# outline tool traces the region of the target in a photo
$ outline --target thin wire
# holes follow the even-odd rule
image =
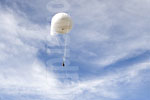
[[[67,47],[67,35],[65,35],[65,38],[64,49],[63,61],[65,64],[66,59]]]

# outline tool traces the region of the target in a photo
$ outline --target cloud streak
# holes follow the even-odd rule
[[[128,94],[123,91],[125,86],[127,91],[128,90],[134,91],[135,88],[142,88],[141,81],[145,79],[143,75],[147,76],[150,74],[144,73],[145,70],[149,72],[149,62],[147,59],[133,64],[123,65],[126,67],[121,67],[122,65],[115,71],[116,66],[113,67],[109,74],[106,74],[98,76],[94,73],[100,70],[106,67],[110,68],[109,67],[113,64],[118,63],[122,60],[126,60],[130,58],[135,57],[142,54],[150,49],[149,44],[149,33],[150,31],[148,27],[149,16],[148,11],[149,5],[147,0],[143,0],[142,2],[138,0],[128,0],[123,2],[118,0],[114,1],[112,0],[106,1],[100,0],[102,1],[94,0],[92,2],[88,2],[85,0],[78,1],[73,1],[68,3],[70,8],[68,11],[73,17],[74,23],[74,27],[70,35],[71,41],[70,45],[71,51],[72,56],[76,57],[75,61],[80,65],[81,71],[83,67],[88,70],[92,69],[90,74],[97,76],[97,77],[92,78],[89,76],[83,76],[76,82],[64,83],[57,79],[55,73],[50,72],[46,70],[46,66],[45,62],[38,58],[38,53],[42,50],[49,49],[44,46],[46,45],[53,46],[58,45],[49,34],[49,25],[44,23],[40,23],[36,20],[40,20],[43,18],[48,18],[48,16],[55,12],[50,10],[48,13],[47,7],[43,8],[43,5],[47,5],[48,1],[39,1],[34,3],[37,4],[37,8],[32,2],[24,1],[20,3],[21,5],[25,4],[25,8],[23,7],[19,7],[16,2],[20,2],[16,0],[12,8],[6,6],[0,10],[0,20],[1,18],[0,27],[0,92],[1,96],[5,99],[5,95],[12,96],[16,96],[15,100],[21,95],[26,95],[29,99],[33,100],[35,95],[41,99],[64,100],[99,100],[99,98],[106,100],[112,100],[121,99]],[[31,16],[31,11],[26,11],[26,5],[32,8],[35,15]],[[84,75],[84,70],[78,73],[83,73]],[[22,10],[13,10],[19,8]],[[43,15],[40,14],[43,10]],[[30,98],[29,95],[34,96]],[[48,51],[50,52],[47,56],[52,52]]]

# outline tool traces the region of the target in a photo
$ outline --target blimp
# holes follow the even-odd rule
[[[72,27],[72,20],[70,15],[66,13],[59,13],[55,14],[52,18],[51,23],[50,35],[52,36],[59,35],[57,34],[65,35],[71,31]],[[65,66],[66,52],[66,43],[68,42],[65,42],[64,47],[64,53],[62,66],[64,67]],[[65,38],[65,41],[67,41],[67,38]]]

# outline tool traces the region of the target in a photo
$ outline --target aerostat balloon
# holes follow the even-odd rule
[[[69,32],[72,28],[72,21],[70,15],[69,15],[66,13],[57,13],[57,14],[53,16],[51,23],[51,34],[50,32],[51,35],[60,34],[65,34]]]
[[[68,33],[72,28],[72,21],[70,15],[69,15],[66,13],[58,13],[52,17],[51,24],[51,33],[49,34],[54,35],[60,34],[65,35],[64,51],[63,60],[62,66],[64,67],[65,65],[66,55],[67,41],[66,43],[67,39],[66,33]]]

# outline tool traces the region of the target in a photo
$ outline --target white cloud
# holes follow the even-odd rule
[[[117,73],[111,73],[105,76],[99,77],[95,79],[91,80],[91,79],[78,82],[80,83],[65,84],[58,81],[53,73],[48,73],[47,72],[48,76],[46,76],[46,70],[44,69],[45,65],[41,64],[41,62],[37,60],[36,54],[39,49],[43,48],[41,42],[42,41],[46,41],[51,45],[55,45],[56,43],[52,41],[51,37],[49,37],[49,26],[42,27],[36,24],[29,21],[26,16],[21,16],[17,14],[13,11],[9,9],[5,11],[0,10],[0,19],[3,19],[0,23],[0,86],[1,92],[8,94],[12,94],[16,95],[20,93],[21,94],[25,94],[40,95],[55,100],[59,99],[63,100],[74,99],[79,100],[83,98],[90,99],[97,95],[104,98],[115,99],[120,98],[120,93],[118,85],[119,83],[128,84],[134,87],[139,79],[140,73],[145,69],[149,69],[149,63],[138,64],[118,71]],[[148,45],[149,41],[149,31],[146,27],[149,26],[145,21],[149,20],[147,18],[143,20],[142,14],[146,14],[148,10],[144,10],[149,6],[144,7],[146,0],[144,0],[142,7],[142,12],[135,12],[141,9],[140,1],[136,2],[135,0],[132,2],[127,1],[125,4],[117,1],[110,0],[106,2],[96,0],[92,2],[88,2],[84,0],[78,1],[79,2],[74,1],[69,4],[77,3],[73,6],[77,6],[80,8],[70,8],[70,11],[73,11],[73,18],[75,22],[75,25],[80,25],[77,27],[78,31],[72,32],[71,36],[73,36],[74,45],[76,49],[81,50],[80,52],[84,52],[84,55],[87,54],[86,57],[81,55],[80,54],[81,59],[87,60],[89,56],[94,56],[98,60],[92,61],[100,66],[105,66],[114,63],[119,60],[125,58],[132,57],[132,55],[137,55],[145,51],[150,49]],[[86,43],[90,43],[93,47],[92,51],[88,45],[89,49],[85,48]],[[82,24],[86,30],[80,32]],[[115,25],[117,28],[113,33],[112,31]],[[118,32],[117,34],[117,30],[121,28],[123,29]],[[122,6],[121,10],[117,8]],[[139,4],[135,7],[134,4]],[[115,6],[119,4],[121,6]],[[138,28],[140,28],[140,33],[138,29]],[[145,27],[147,30],[145,31]]]
[[[31,66],[31,70],[25,72],[28,74],[29,75],[24,75],[22,76],[19,72],[18,76],[19,75],[18,77],[10,77],[13,79],[6,79],[9,80],[8,84],[5,80],[4,82],[4,85],[2,85],[4,90],[3,92],[5,92],[9,94],[27,94],[40,95],[46,98],[50,98],[54,100],[60,99],[64,100],[66,99],[70,99],[74,100],[75,97],[77,99],[75,100],[80,100],[81,97],[82,99],[82,95],[90,99],[95,97],[93,96],[96,94],[102,97],[107,98],[112,98],[116,99],[120,98],[120,93],[125,91],[119,91],[118,88],[123,88],[125,87],[121,87],[117,84],[121,83],[129,85],[127,86],[133,86],[129,88],[136,88],[140,81],[139,77],[142,70],[150,70],[150,63],[146,61],[146,62],[141,63],[133,66],[131,68],[127,68],[124,70],[120,70],[115,73],[111,73],[107,75],[104,77],[100,77],[96,79],[90,80],[86,80],[78,83],[66,84],[61,83],[57,82],[54,77],[52,79],[52,75],[48,76],[49,77],[47,81],[46,78],[45,80],[46,76],[42,74],[46,71],[42,69],[41,64],[40,64],[36,62]],[[23,71],[22,74],[26,74]],[[11,72],[13,71],[8,71]],[[24,77],[23,79],[21,78]]]
[[[101,0],[103,1],[94,0],[90,2],[85,1],[87,0],[83,0],[79,2],[72,2],[78,5],[78,9],[71,9],[71,11],[75,13],[73,13],[73,18],[75,22],[75,29],[71,36],[73,36],[70,38],[73,38],[72,48],[76,50],[81,50],[82,53],[86,50],[83,48],[90,48],[86,51],[90,52],[97,54],[98,58],[97,56],[94,61],[92,61],[94,65],[96,63],[98,67],[101,66],[106,66],[116,62],[122,59],[126,59],[143,53],[146,51],[150,50],[150,47],[148,43],[150,42],[150,34],[149,36],[150,31],[148,27],[149,25],[149,1],[145,0],[142,1],[138,0],[132,0],[122,1],[118,0],[116,1],[112,0],[106,1]],[[80,61],[87,62],[83,60],[85,59],[89,59],[84,54],[83,56],[79,55]],[[87,53],[86,55],[91,55]],[[80,9],[80,11],[77,10]]]
[[[14,94],[16,95],[21,92],[25,94],[35,94],[34,90],[35,92],[37,89],[40,93],[43,90],[51,89],[55,86],[57,85],[57,80],[53,74],[47,72],[47,79],[46,76],[46,72],[45,65],[42,64],[37,58],[37,53],[39,49],[44,48],[40,42],[45,41],[46,41],[50,44],[48,45],[52,45],[57,44],[51,40],[53,38],[49,37],[49,30],[47,26],[42,29],[40,26],[30,22],[25,16],[21,16],[13,11],[14,10],[6,9],[1,9],[0,12],[0,19],[3,19],[0,23],[0,85],[1,93],[10,94]]]
[[[122,97],[121,93],[123,93],[124,87],[123,85],[127,85],[126,89],[129,88],[131,89],[138,88],[140,83],[141,83],[141,79],[145,78],[140,76],[143,70],[149,70],[150,72],[150,63],[147,61],[146,61],[144,62],[130,66],[129,68],[119,70],[114,73],[113,72],[103,77],[98,78],[93,80],[89,80],[84,82],[82,82],[76,86],[76,92],[79,96],[78,97],[80,98],[80,95],[84,93],[84,91],[86,91],[91,94],[87,94],[87,96],[97,94],[102,97],[118,99]],[[122,85],[118,85],[121,83],[122,83]]]

